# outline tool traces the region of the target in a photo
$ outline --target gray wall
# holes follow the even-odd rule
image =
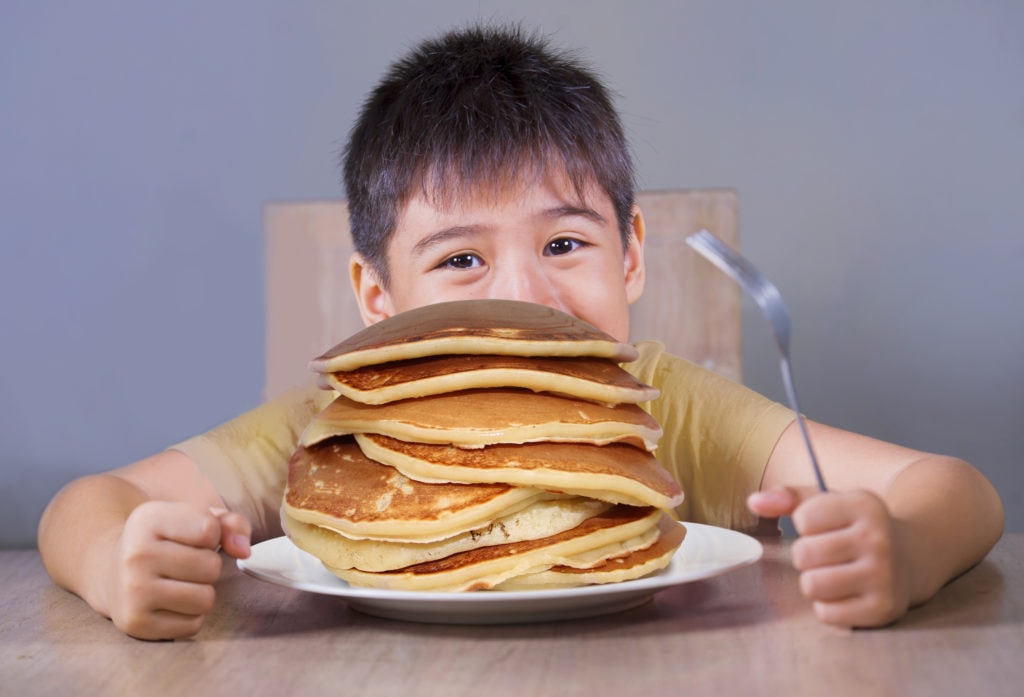
[[[1017,464],[1024,449],[1024,317],[1024,195],[1024,6],[1016,0],[806,2],[596,2],[557,0],[334,3],[333,2],[5,3],[0,17],[0,544],[31,545],[38,514],[58,486],[75,476],[129,462],[254,406],[260,397],[263,354],[261,207],[267,200],[339,197],[335,160],[359,101],[391,59],[427,33],[473,19],[522,19],[581,49],[614,86],[637,154],[643,188],[730,186],[740,190],[744,247],[780,286],[794,314],[796,372],[806,413],[830,423],[971,460],[997,484],[1009,508],[1009,528],[1024,531],[1024,472]],[[782,398],[768,328],[748,305],[745,341],[747,383]]]

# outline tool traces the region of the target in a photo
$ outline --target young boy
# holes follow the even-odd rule
[[[425,43],[393,67],[368,100],[351,134],[343,166],[356,250],[349,271],[365,323],[418,306],[455,298],[510,298],[542,303],[583,318],[621,340],[629,339],[628,306],[639,298],[644,286],[643,215],[635,206],[632,163],[618,117],[602,84],[575,60],[514,29],[472,28]],[[823,622],[845,626],[887,625],[982,558],[1002,534],[1001,500],[983,476],[961,460],[918,452],[814,423],[808,424],[831,492],[818,495],[791,411],[664,351],[658,343],[641,342],[641,359],[625,367],[662,391],[650,409],[666,431],[657,453],[687,492],[680,518],[753,531],[761,520],[790,514],[801,537],[791,547],[801,589]],[[210,432],[134,464],[73,482],[54,498],[40,522],[39,548],[53,581],[78,594],[125,632],[140,638],[186,637],[197,632],[212,605],[222,556],[246,557],[252,540],[280,534],[278,511],[289,458],[306,423],[332,396],[313,387],[294,391]]]

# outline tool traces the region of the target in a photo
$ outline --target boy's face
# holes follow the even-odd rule
[[[370,324],[405,310],[442,301],[479,298],[523,300],[548,305],[588,321],[623,342],[629,339],[628,306],[641,295],[644,281],[643,245],[644,227],[638,210],[634,212],[633,235],[624,251],[611,200],[597,186],[588,191],[585,203],[578,200],[570,184],[554,178],[505,189],[499,197],[486,193],[451,207],[437,207],[421,195],[411,200],[401,214],[387,250],[391,281],[386,291],[357,254],[352,258],[351,277],[365,323]]]

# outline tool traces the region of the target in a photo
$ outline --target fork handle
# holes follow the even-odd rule
[[[784,386],[792,409],[795,413],[798,425],[809,455],[811,463],[818,487],[820,492],[826,492],[827,488],[824,481],[815,452],[812,446],[803,416],[799,408],[790,362],[787,356],[782,355],[780,362]]]

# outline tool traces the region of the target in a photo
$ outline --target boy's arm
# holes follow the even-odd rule
[[[57,494],[45,510],[39,525],[38,544],[45,568],[56,583],[77,594],[126,633],[140,638],[161,639],[196,634],[214,599],[213,585],[220,572],[219,544],[233,557],[248,555],[249,522],[240,515],[227,513],[212,484],[185,455],[176,451],[165,451],[129,466],[74,481]]]
[[[69,484],[51,501],[40,521],[38,543],[45,567],[55,582],[79,595],[128,634],[142,638],[170,638],[196,634],[214,599],[214,587],[222,564],[218,547],[233,557],[248,556],[250,540],[280,533],[277,513],[287,473],[287,461],[295,449],[299,434],[315,413],[328,404],[334,394],[311,385],[291,390],[212,430],[131,465],[102,474],[84,477]]]
[[[945,583],[981,560],[1001,536],[1004,522],[1002,503],[996,491],[983,475],[963,460],[920,452],[811,422],[807,425],[829,492],[821,495],[814,490],[810,462],[796,423],[785,431],[768,462],[761,489],[749,502],[751,509],[762,516],[790,515],[801,538],[792,545],[793,562],[801,572],[801,591],[814,602],[816,614],[825,622],[849,626],[879,626],[893,621],[913,605],[929,600]]]

